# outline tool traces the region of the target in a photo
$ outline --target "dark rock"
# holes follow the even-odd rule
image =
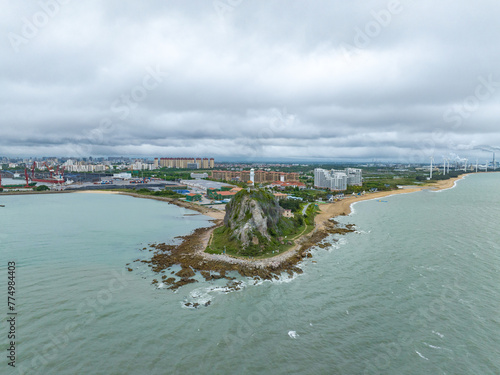
[[[187,278],[192,277],[196,274],[195,273],[190,267],[185,267],[183,266],[181,270],[174,275],[181,277],[182,278]]]

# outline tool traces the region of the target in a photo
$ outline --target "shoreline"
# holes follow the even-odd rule
[[[164,197],[151,196],[134,193],[128,192],[118,192],[108,192],[110,193],[129,196],[137,198],[150,199],[166,202],[180,207],[199,212],[199,213],[212,218],[216,220],[223,220],[225,212],[207,207],[176,199],[172,198]]]
[[[103,190],[72,190],[48,192],[21,192],[3,193],[7,195],[71,193],[114,194],[130,196],[135,198],[150,199],[161,201],[194,211],[212,218],[213,226],[195,229],[190,235],[177,237],[173,240],[180,239],[181,243],[177,245],[162,243],[148,245],[154,250],[153,257],[148,260],[137,259],[133,262],[147,263],[161,278],[161,282],[168,284],[170,289],[174,290],[185,284],[197,282],[193,277],[197,271],[207,280],[211,280],[224,278],[229,280],[227,288],[238,289],[239,282],[235,282],[233,277],[226,276],[226,272],[235,271],[242,276],[265,280],[278,279],[284,271],[291,276],[295,273],[302,273],[301,269],[297,266],[303,259],[313,257],[309,250],[316,245],[324,249],[332,244],[321,242],[331,234],[344,234],[355,231],[353,223],[342,227],[333,219],[338,216],[346,216],[351,214],[353,204],[364,201],[384,198],[395,195],[411,193],[426,190],[436,192],[450,189],[456,186],[457,182],[469,174],[464,174],[458,177],[420,186],[408,186],[396,190],[367,193],[362,196],[347,196],[343,200],[332,203],[324,203],[319,205],[320,212],[316,214],[314,221],[315,226],[312,231],[295,239],[295,245],[285,252],[263,259],[253,259],[236,257],[223,254],[210,254],[205,252],[214,229],[223,225],[225,211],[218,210],[204,206],[172,198],[143,195],[130,192]],[[179,279],[164,274],[174,265],[181,265],[181,270],[174,275]],[[133,271],[127,263],[128,271]],[[160,283],[155,278],[153,284]]]
[[[220,212],[212,227],[204,228],[199,228],[187,236],[176,237],[182,239],[182,243],[176,246],[163,243],[149,246],[156,250],[151,260],[140,261],[149,264],[153,271],[159,274],[164,273],[174,265],[180,265],[182,270],[174,274],[181,279],[161,275],[162,282],[168,284],[170,289],[174,290],[183,285],[198,281],[192,278],[197,270],[207,280],[225,278],[229,280],[235,280],[225,275],[227,271],[237,271],[241,276],[267,280],[278,279],[284,271],[291,276],[295,273],[302,273],[301,269],[297,266],[303,259],[313,257],[309,250],[315,246],[325,248],[332,245],[321,242],[331,234],[345,234],[355,231],[353,223],[342,227],[332,219],[341,215],[349,215],[352,211],[351,207],[354,203],[401,194],[407,194],[424,190],[439,191],[454,187],[458,181],[467,175],[461,176],[431,184],[414,187],[408,187],[396,190],[368,193],[362,196],[350,196],[338,202],[319,205],[320,211],[315,218],[315,227],[313,231],[296,239],[296,245],[287,251],[265,259],[249,259],[220,254],[210,254],[205,252],[214,229],[222,225],[224,213]],[[142,198],[158,199],[159,197],[138,196]],[[230,285],[234,281],[230,281],[228,287],[238,288],[238,285]],[[183,204],[182,207],[191,208],[191,204]],[[169,198],[159,199],[169,202]],[[127,195],[137,196],[135,194],[123,193]],[[160,282],[155,279],[152,284]]]
[[[325,221],[338,216],[347,216],[351,214],[353,204],[364,201],[369,200],[379,199],[401,194],[408,194],[425,190],[429,190],[434,192],[446,190],[456,187],[456,182],[464,178],[469,174],[464,174],[458,177],[440,181],[432,184],[417,186],[408,186],[401,189],[388,191],[383,191],[372,193],[368,193],[362,196],[348,196],[339,202],[323,204],[319,206],[321,212],[315,216],[315,221],[316,225],[322,225]]]

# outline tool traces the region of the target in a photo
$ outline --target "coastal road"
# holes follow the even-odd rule
[[[306,211],[308,207],[311,203],[307,203],[304,207],[302,211],[302,215],[305,215]]]

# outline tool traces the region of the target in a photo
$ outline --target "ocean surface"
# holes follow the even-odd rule
[[[259,282],[239,277],[244,282],[242,290],[227,293],[224,280],[191,284],[175,292],[150,284],[156,277],[145,264],[133,260],[150,258],[151,252],[142,249],[152,242],[175,242],[174,237],[187,234],[197,227],[210,225],[208,218],[166,203],[123,196],[98,194],[68,194],[0,197],[0,240],[0,250],[1,374],[382,374],[500,374],[500,174],[468,175],[452,189],[436,192],[425,191],[358,203],[353,206],[353,213],[339,221],[356,224],[357,232],[328,238],[330,249],[312,249],[313,257],[302,263],[304,274],[271,282]],[[16,261],[16,369],[7,366],[7,261]],[[202,304],[198,309],[185,307],[188,302]]]

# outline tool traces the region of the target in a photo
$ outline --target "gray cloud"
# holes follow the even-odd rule
[[[480,158],[500,144],[498,125],[500,94],[500,53],[495,42],[500,28],[496,19],[500,4],[494,0],[475,3],[430,0],[353,2],[337,1],[220,1],[227,5],[222,15],[211,1],[151,1],[144,4],[130,1],[96,1],[42,0],[30,4],[2,1],[0,55],[0,155],[71,155],[76,147],[96,155],[170,156],[194,155],[227,158],[361,159],[416,160],[426,161],[429,156],[453,153]],[[161,72],[160,80],[147,79],[153,69]],[[398,12],[388,12],[396,3]]]

